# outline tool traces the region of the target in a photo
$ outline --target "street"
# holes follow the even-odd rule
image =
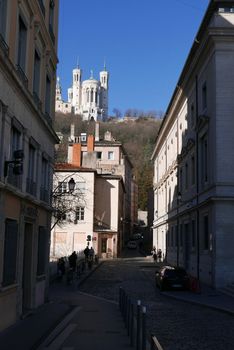
[[[233,332],[234,324],[234,317],[225,313],[200,306],[171,299],[155,288],[154,279],[154,273],[155,269],[148,259],[143,257],[135,250],[124,251],[122,258],[110,261],[105,261],[85,282],[80,288],[80,291],[111,300],[118,301],[119,286],[124,288],[134,301],[140,299],[147,308],[147,331],[156,335],[164,350],[186,349],[221,350],[221,349],[230,350],[234,349],[234,336]]]

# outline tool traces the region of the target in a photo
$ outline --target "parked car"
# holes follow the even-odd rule
[[[137,244],[136,241],[129,241],[127,244],[127,248],[130,249],[136,249],[137,248]]]
[[[189,289],[189,277],[185,269],[181,268],[178,268],[170,266],[163,266],[160,270],[156,272],[155,276],[156,284],[160,289],[162,291],[168,289]]]

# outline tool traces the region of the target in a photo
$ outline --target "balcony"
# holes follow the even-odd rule
[[[7,57],[9,54],[9,48],[4,39],[2,35],[1,34],[0,32],[0,46],[1,48],[4,52]]]
[[[17,73],[19,77],[25,86],[27,89],[28,87],[28,79],[25,74],[23,70],[20,66],[21,65],[16,65],[16,67]]]
[[[44,0],[38,0],[39,5],[41,9],[43,15],[45,18],[45,7],[43,1]]]
[[[29,178],[27,178],[26,185],[26,192],[34,196],[36,196],[36,183],[34,182]]]

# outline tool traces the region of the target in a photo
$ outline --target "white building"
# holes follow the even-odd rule
[[[234,146],[234,41],[234,1],[224,1],[212,0],[209,5],[178,82],[159,132],[152,158],[154,162],[154,183],[155,197],[154,204],[153,245],[162,249],[164,256],[168,263],[186,268],[189,273],[205,283],[215,287],[222,287],[234,281],[234,214],[234,184],[233,180],[234,168],[233,154]]]
[[[87,80],[82,81],[82,70],[78,67],[73,70],[73,81],[72,86],[68,90],[68,101],[62,101],[62,92],[60,82],[58,77],[57,81],[56,90],[56,94],[55,111],[63,113],[73,113],[82,116],[83,120],[87,120],[94,119],[95,121],[99,120],[103,120],[108,117],[108,98],[109,78],[109,74],[105,66],[103,71],[100,72],[100,81],[94,79],[92,71],[91,72],[91,77]]]

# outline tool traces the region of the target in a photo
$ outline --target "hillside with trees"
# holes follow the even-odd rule
[[[134,167],[134,175],[139,188],[139,195],[138,208],[146,211],[148,191],[152,187],[153,177],[153,165],[150,160],[153,150],[156,138],[162,119],[157,118],[150,116],[149,118],[146,114],[142,114],[136,118],[130,118],[125,121],[121,121],[116,118],[111,118],[105,122],[100,122],[100,137],[102,138],[106,131],[110,131],[115,139],[122,143]],[[66,161],[67,151],[67,144],[70,133],[70,127],[73,122],[75,125],[76,135],[85,132],[89,134],[94,133],[95,123],[82,121],[80,117],[76,115],[66,115],[57,113],[55,121],[55,131],[63,133],[63,139],[57,151],[56,157],[57,161]]]

